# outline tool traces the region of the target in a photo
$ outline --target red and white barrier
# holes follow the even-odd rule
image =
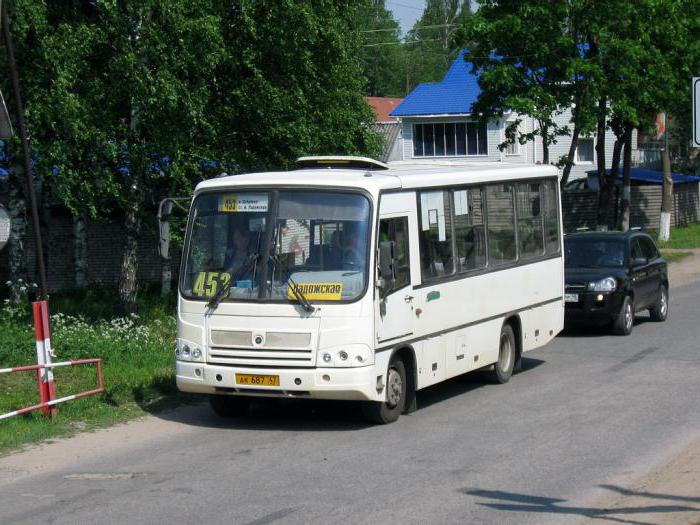
[[[36,410],[41,409],[47,412],[51,410],[55,410],[55,406],[60,403],[104,392],[104,385],[101,366],[102,359],[84,359],[55,363],[31,365],[11,368],[0,369],[0,374],[31,371],[36,369],[40,382],[40,403],[32,406],[4,414],[0,414],[0,420],[27,413]],[[99,388],[55,399],[55,389],[51,398],[44,400],[43,395],[49,396],[49,392],[47,387],[45,394],[41,394],[41,390],[42,384],[48,386],[48,383],[42,383],[42,377],[50,372],[53,383],[52,369],[62,367],[82,365],[95,364],[97,368],[98,384]]]
[[[47,300],[37,301],[32,303],[35,327],[36,352],[38,365],[51,365],[53,354],[51,348],[49,314]],[[39,389],[40,400],[43,405],[55,399],[55,387],[52,367],[46,367],[37,369],[37,378]],[[44,414],[54,418],[57,409],[51,405],[47,405],[41,408]]]

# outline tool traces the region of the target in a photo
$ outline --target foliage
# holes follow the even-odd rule
[[[172,315],[172,304],[151,298],[138,304],[139,313],[123,317],[117,315],[114,293],[108,290],[95,290],[82,294],[52,300],[52,341],[58,360],[102,357],[106,390],[104,394],[73,401],[59,405],[57,419],[49,422],[37,412],[0,422],[0,450],[49,437],[70,434],[80,427],[94,428],[144,414],[167,400],[171,404],[188,399],[176,392],[173,371],[173,343],[175,335],[175,321]],[[35,361],[34,338],[29,305],[5,307],[0,312],[0,365],[4,367],[29,364]],[[0,376],[0,413],[20,408],[37,402],[36,376],[30,372]],[[55,373],[58,397],[94,387],[96,375],[93,367],[58,368]],[[93,308],[84,315],[76,315],[82,309],[87,297]]]
[[[188,195],[196,182],[223,170],[232,171],[287,167],[298,155],[314,153],[378,154],[382,141],[371,129],[373,114],[362,98],[361,38],[355,23],[365,2],[317,0],[252,1],[118,0],[39,2],[32,0],[7,0],[10,15],[37,172],[42,176],[42,190],[56,197],[74,213],[99,219],[124,214],[126,235],[120,291],[123,300],[131,303],[135,297],[136,253],[141,222],[153,215],[153,208],[164,195]],[[4,92],[8,92],[5,77],[0,79]]]
[[[475,108],[485,119],[498,118],[509,112],[533,116],[539,125],[538,129],[530,132],[517,130],[518,119],[509,129],[509,143],[516,140],[523,143],[540,135],[546,146],[557,141],[560,136],[590,133],[594,128],[594,103],[597,86],[595,82],[600,75],[599,68],[592,59],[595,50],[589,45],[591,30],[585,17],[595,10],[585,10],[586,3],[575,0],[527,0],[523,1],[503,0],[489,0],[481,3],[480,8],[474,16],[466,20],[457,36],[468,48],[465,59],[473,64],[475,72],[479,74],[482,91]],[[574,129],[557,126],[553,117],[573,107],[572,122]],[[559,164],[564,165],[568,159],[563,159]]]
[[[682,227],[672,227],[670,240],[666,242],[657,242],[658,248],[681,249],[693,249],[700,248],[700,223],[697,223]],[[651,235],[656,239],[656,231]]]
[[[368,7],[359,11],[357,23],[358,30],[363,35],[361,59],[363,63],[363,69],[367,80],[365,90],[365,94],[369,96],[390,97],[402,97],[405,93],[404,64],[405,58],[400,39],[400,27],[390,11],[386,9],[383,1],[369,3]]]
[[[453,60],[464,43],[453,38],[457,29],[469,20],[471,13],[469,0],[427,0],[423,14],[408,34],[406,38],[406,71],[407,85],[412,89],[421,82],[433,82],[441,80]]]

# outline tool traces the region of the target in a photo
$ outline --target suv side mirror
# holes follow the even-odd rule
[[[645,257],[637,257],[633,259],[632,264],[633,267],[637,267],[646,265],[648,263],[648,259]]]
[[[383,241],[379,243],[379,270],[381,282],[380,287],[382,291],[382,299],[393,289],[396,278],[395,251],[396,245],[394,241]]]

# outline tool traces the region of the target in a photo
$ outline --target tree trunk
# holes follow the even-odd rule
[[[621,225],[622,231],[628,231],[630,227],[631,193],[630,173],[632,157],[632,125],[627,125],[625,133],[623,171],[623,191],[622,202]]]
[[[607,104],[605,96],[599,99],[597,121],[597,133],[595,151],[596,151],[597,169],[597,176],[602,188],[602,182],[605,177],[606,163],[605,149],[606,129],[606,112]]]
[[[161,279],[161,296],[165,297],[169,295],[171,290],[172,273],[171,262],[171,257],[169,249],[170,241],[170,224],[169,220],[173,205],[172,200],[167,200],[162,203],[159,223],[160,227],[160,255],[162,260]]]
[[[609,222],[609,210],[611,209],[613,192],[619,171],[622,153],[622,150],[625,144],[625,133],[617,134],[619,130],[616,131],[616,140],[613,149],[613,153],[611,161],[611,168],[609,176],[600,177],[598,173],[599,187],[599,193],[597,219],[597,229],[601,230],[608,226]]]
[[[88,284],[88,260],[87,253],[88,247],[86,221],[83,214],[73,215],[73,229],[74,253],[75,285],[77,289],[85,289]]]
[[[662,153],[663,188],[659,233],[659,241],[668,241],[670,237],[671,215],[673,207],[673,184],[671,172],[671,164],[669,151],[667,145]],[[668,126],[665,131],[668,133]]]
[[[548,125],[540,123],[540,134],[542,141],[543,156],[542,163],[544,165],[549,165],[550,161],[549,160],[549,148],[548,129]]]
[[[26,284],[28,280],[26,248],[25,244],[27,233],[27,221],[26,217],[27,207],[23,192],[23,184],[19,181],[23,176],[23,169],[15,164],[11,169],[9,185],[9,199],[8,208],[11,224],[7,248],[8,252],[10,279],[14,285],[9,287],[12,301],[16,303],[28,298],[26,293],[21,293],[17,284],[20,279]]]
[[[580,132],[580,127],[575,123],[572,135],[572,139],[568,154],[563,168],[563,172],[561,182],[562,189],[566,184],[568,180],[574,161],[574,156],[576,151],[577,143]]]
[[[138,249],[138,243],[140,234],[141,220],[139,213],[140,202],[134,200],[132,204],[127,208],[124,222],[126,237],[122,259],[118,292],[121,310],[125,312],[132,312],[135,306],[137,291]]]

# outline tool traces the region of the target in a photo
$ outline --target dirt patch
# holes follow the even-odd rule
[[[700,280],[700,249],[693,249],[671,250],[669,249],[665,251],[673,251],[692,252],[693,255],[685,258],[673,263],[669,264],[668,268],[669,278],[671,288],[683,286],[695,281]]]

